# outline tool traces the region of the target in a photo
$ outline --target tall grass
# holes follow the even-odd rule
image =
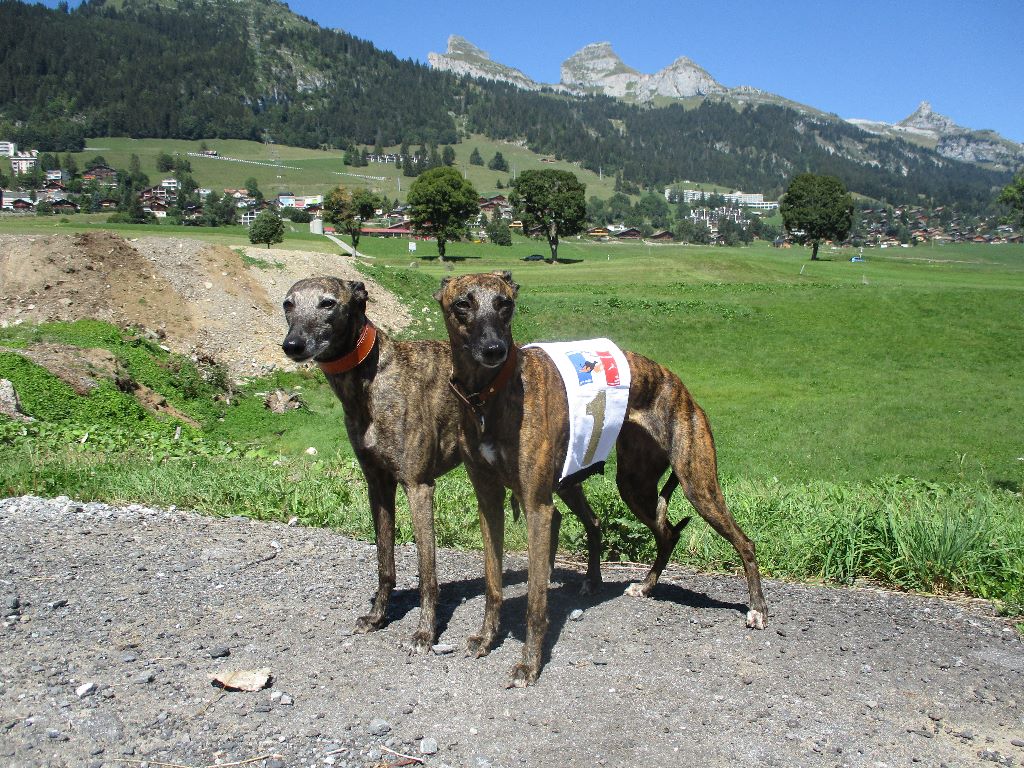
[[[1024,615],[1024,501],[1019,494],[978,484],[935,484],[907,478],[888,478],[862,483],[756,481],[732,478],[723,483],[728,504],[743,529],[755,541],[762,570],[765,576],[837,584],[865,581],[894,588],[944,594],[961,593],[997,600],[1007,613]],[[358,537],[373,538],[373,526],[361,473],[354,459],[341,453],[327,459],[300,456],[289,459],[211,451],[206,455],[134,448],[91,451],[77,444],[40,451],[39,444],[0,437],[0,495],[67,495],[78,499],[192,508],[217,516],[247,515],[256,519],[334,528]],[[655,554],[651,533],[624,507],[610,478],[596,477],[586,483],[587,494],[602,522],[605,559],[650,562]],[[436,495],[436,536],[440,546],[478,549],[481,545],[475,494],[462,468],[438,480]],[[669,510],[672,518],[694,515],[674,553],[674,562],[706,570],[739,572],[742,566],[734,550],[694,513],[685,501],[675,497]],[[586,550],[585,531],[568,510],[563,510],[560,548],[582,556]],[[401,542],[412,542],[412,527],[405,498],[399,491],[397,536]],[[526,549],[525,527],[508,517],[507,548]]]

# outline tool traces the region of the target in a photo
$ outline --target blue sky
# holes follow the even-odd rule
[[[969,128],[991,128],[1016,141],[1024,141],[1024,0],[860,0],[856,3],[825,0],[734,0],[726,4],[705,0],[593,1],[576,3],[535,0],[449,0],[442,2],[339,3],[328,0],[290,0],[289,7],[325,27],[342,29],[402,57],[426,62],[428,51],[445,51],[449,34],[459,34],[488,52],[492,59],[517,68],[538,81],[558,82],[560,63],[589,42],[608,41],[627,65],[643,72],[656,72],[680,56],[689,56],[725,86],[751,85],[839,115],[896,122],[910,114],[923,99],[931,102],[934,110]]]

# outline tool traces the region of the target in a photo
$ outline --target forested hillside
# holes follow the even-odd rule
[[[0,0],[0,137],[43,150],[81,149],[86,136],[119,135],[162,138],[271,138],[276,142],[308,147],[452,143],[469,130],[495,138],[526,142],[532,150],[562,157],[641,186],[658,187],[686,179],[717,183],[777,195],[795,172],[810,171],[838,175],[852,191],[892,202],[957,203],[969,210],[989,204],[993,187],[1006,183],[1007,176],[945,159],[929,150],[866,133],[854,127],[776,106],[736,108],[709,100],[691,111],[678,106],[644,108],[603,97],[578,98],[522,91],[507,85],[460,77],[395,57],[343,32],[323,29],[275,0],[89,0],[73,11]]]

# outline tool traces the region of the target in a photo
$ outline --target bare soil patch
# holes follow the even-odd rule
[[[366,282],[371,297],[369,313],[383,328],[396,332],[412,320],[397,298],[356,271],[352,258],[338,254],[247,247],[234,249],[185,238],[145,237],[129,241],[111,232],[99,231],[69,235],[25,236],[0,234],[0,325],[24,322],[70,321],[89,318],[150,330],[175,352],[212,359],[225,365],[234,379],[264,374],[275,368],[292,367],[278,347],[285,328],[279,304],[291,283],[305,277],[327,274]],[[242,253],[270,265],[264,268],[243,260]]]

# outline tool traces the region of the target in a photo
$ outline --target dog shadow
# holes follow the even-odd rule
[[[747,604],[720,600],[705,593],[692,590],[677,584],[660,582],[648,598],[637,598],[624,595],[625,589],[636,580],[605,580],[597,593],[582,595],[580,589],[584,577],[580,572],[555,566],[551,580],[558,583],[548,589],[549,627],[544,646],[544,664],[548,664],[551,648],[560,636],[573,611],[580,609],[584,611],[615,599],[634,600],[650,600],[673,603],[679,606],[700,610],[735,612],[742,616],[747,612]],[[484,595],[485,585],[482,577],[441,583],[437,617],[437,628],[439,638],[447,630],[455,613],[463,603]],[[504,599],[502,607],[501,627],[493,648],[500,647],[509,636],[525,643],[527,595],[525,593]],[[419,589],[397,589],[393,592],[387,616],[388,623],[400,620],[419,606]],[[505,570],[503,577],[503,588],[527,583],[527,569]],[[483,621],[482,608],[477,620]]]

